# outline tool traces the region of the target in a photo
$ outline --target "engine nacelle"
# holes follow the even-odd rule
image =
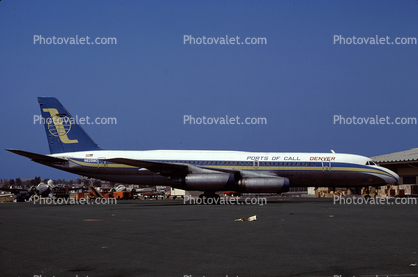
[[[271,192],[280,193],[289,191],[289,179],[281,177],[255,177],[251,178],[244,178],[238,181],[239,190],[242,192],[251,193],[267,193]]]
[[[176,178],[172,178],[170,182],[173,187],[179,188],[187,190],[196,190],[203,191],[207,190],[218,191],[223,190],[227,184],[233,180],[233,175],[226,173],[212,174],[214,173],[199,173],[197,174],[188,174],[187,176],[183,177]]]

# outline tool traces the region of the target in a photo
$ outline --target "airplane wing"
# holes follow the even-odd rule
[[[68,160],[55,157],[34,153],[20,150],[8,149],[4,149],[6,150],[13,153],[29,158],[34,161],[36,162],[43,163],[50,163],[65,162]]]
[[[115,163],[128,165],[147,169],[161,175],[166,176],[170,176],[185,175],[189,173],[189,168],[187,165],[179,164],[167,163],[148,161],[139,160],[124,158],[112,158],[105,161],[107,161]]]
[[[138,167],[147,169],[163,176],[169,177],[176,176],[186,175],[197,171],[206,170],[206,172],[215,171],[237,175],[238,174],[240,178],[245,177],[277,177],[277,175],[273,173],[265,172],[254,172],[245,170],[241,170],[229,168],[221,168],[207,167],[195,165],[185,164],[165,163],[161,162],[147,161],[124,158],[112,158],[110,159],[106,159],[106,161]]]
[[[128,165],[136,167],[143,168],[170,179],[173,183],[174,187],[190,190],[211,191],[231,190],[232,187],[236,190],[250,192],[280,192],[287,191],[289,186],[289,179],[284,177],[278,176],[274,172],[264,171],[255,172],[251,170],[243,170],[211,166],[203,167],[199,165],[195,165],[183,163],[168,163],[152,161],[147,161],[123,158],[113,158],[105,160],[110,162]]]

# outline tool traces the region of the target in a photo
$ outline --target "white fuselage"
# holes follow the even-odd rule
[[[250,172],[262,172],[288,178],[291,186],[363,186],[368,185],[375,186],[396,183],[399,177],[396,173],[377,165],[369,158],[360,155],[327,153],[283,153],[261,152],[226,151],[182,150],[163,150],[131,151],[102,150],[98,151],[86,151],[56,154],[49,156],[67,159],[70,166],[64,170],[90,177],[124,183],[132,183],[148,185],[153,184],[169,184],[168,179],[144,168],[108,162],[106,160],[117,158],[123,158],[173,164],[186,164],[211,169],[229,169]]]

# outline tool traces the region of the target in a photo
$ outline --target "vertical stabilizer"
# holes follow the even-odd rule
[[[96,143],[91,139],[83,129],[57,99],[53,97],[38,97],[38,101],[40,106],[41,112],[48,141],[49,148],[51,154],[93,150],[100,150]]]

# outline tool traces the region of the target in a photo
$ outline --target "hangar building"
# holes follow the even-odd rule
[[[380,165],[390,169],[398,174],[400,178],[398,182],[399,185],[414,185],[418,184],[418,148],[414,148],[409,150],[398,152],[382,155],[372,157],[370,158]]]

